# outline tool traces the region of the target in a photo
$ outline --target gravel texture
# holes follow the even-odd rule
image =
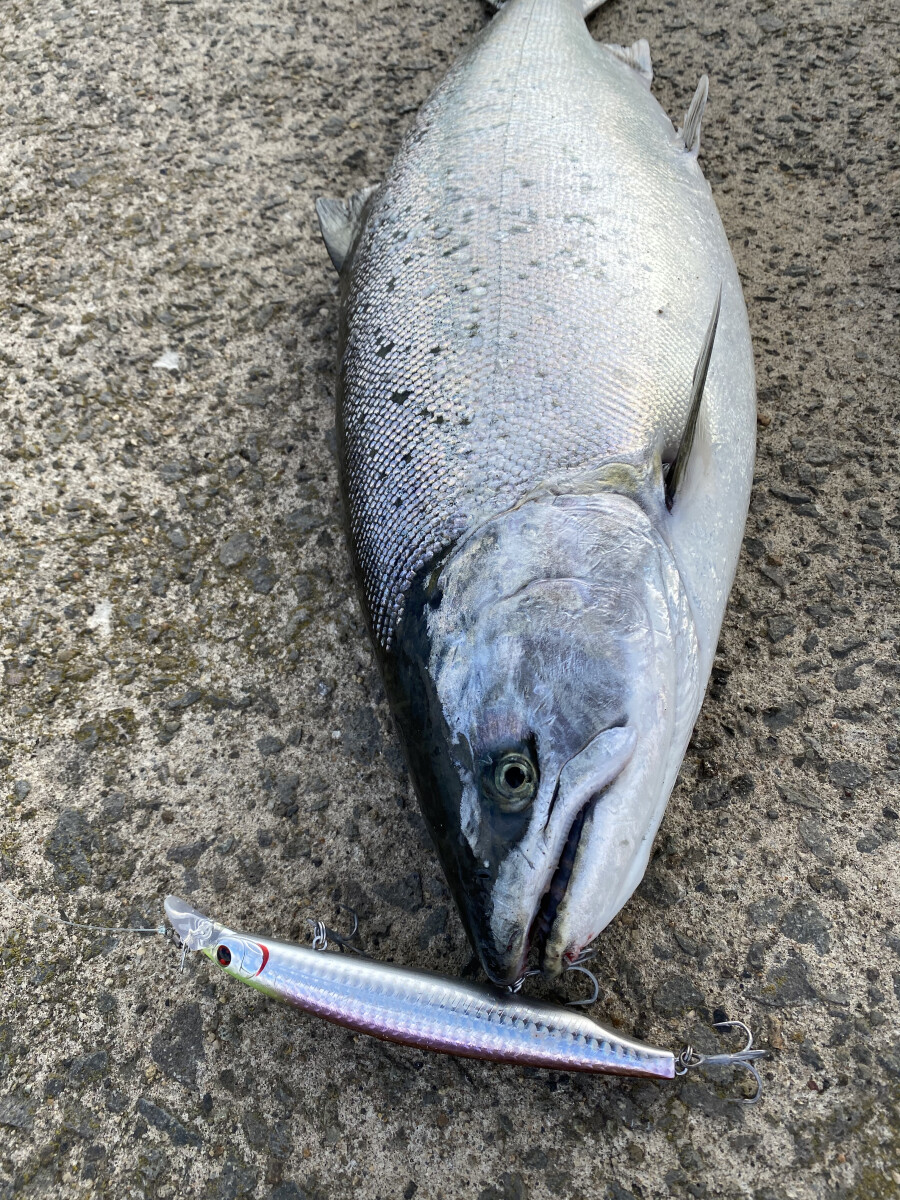
[[[744,280],[757,353],[761,445],[748,536],[709,692],[644,885],[602,939],[597,1014],[660,1045],[713,1047],[715,1016],[745,1017],[771,1051],[763,1103],[750,1110],[730,1102],[745,1084],[729,1071],[665,1084],[595,1079],[434,1058],[360,1038],[272,1005],[192,960],[180,975],[175,950],[155,936],[92,933],[51,925],[0,894],[0,1198],[17,1196],[507,1200],[647,1200],[651,1197],[864,1198],[900,1197],[900,910],[897,897],[900,689],[897,300],[897,18],[889,0],[620,2],[591,21],[604,41],[651,40],[659,100],[678,117],[704,70],[712,82],[701,152]],[[0,520],[3,663],[0,852],[6,887],[41,913],[109,925],[158,923],[167,890],[236,925],[304,939],[310,913],[337,925],[356,908],[367,947],[379,956],[459,973],[470,955],[409,790],[354,594],[340,524],[332,427],[337,285],[312,215],[317,193],[344,194],[381,176],[412,114],[486,17],[473,0],[444,5],[276,0],[5,0],[0,9]]]

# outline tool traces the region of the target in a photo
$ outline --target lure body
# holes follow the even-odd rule
[[[429,972],[319,951],[255,935],[242,934],[209,920],[181,900],[170,896],[165,903],[167,917],[186,947],[200,951],[229,974],[266,995],[360,1033],[403,1044],[459,1056],[557,1069],[671,1079],[675,1074],[674,1054],[628,1039],[571,1010],[543,1002],[499,994],[491,989]]]
[[[697,161],[705,79],[678,131],[651,95],[648,45],[606,47],[593,42],[577,0],[509,0],[425,103],[382,184],[346,201],[319,201],[319,221],[343,285],[338,430],[349,538],[367,616],[419,799],[467,930],[489,976],[503,984],[521,979],[531,955],[549,975],[565,969],[614,917],[641,879],[702,700],[742,539],[753,470],[755,421],[753,356],[740,282],[710,190]],[[699,362],[711,331],[714,338],[698,409],[693,404]]]

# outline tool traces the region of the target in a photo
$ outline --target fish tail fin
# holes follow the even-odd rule
[[[315,203],[316,210],[324,243],[335,268],[340,273],[361,227],[366,202],[376,189],[374,185],[353,193],[348,199],[343,200],[327,197],[319,197]]]
[[[606,3],[606,0],[574,0],[579,8],[583,17],[586,19]],[[499,12],[506,4],[508,0],[484,0],[486,7],[495,13]]]

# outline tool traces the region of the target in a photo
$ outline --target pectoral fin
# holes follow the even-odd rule
[[[694,372],[686,424],[677,453],[667,472],[665,488],[665,501],[667,509],[671,512],[677,491],[684,476],[694,440],[706,380],[714,344],[721,303],[721,286],[720,284],[711,318]]]
[[[708,77],[703,75],[698,84],[691,102],[685,115],[683,128],[680,132],[683,138],[686,150],[690,153],[695,155],[699,153],[701,123],[708,97]]]

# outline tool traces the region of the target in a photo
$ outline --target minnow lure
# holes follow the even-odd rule
[[[752,1048],[752,1035],[743,1051],[733,1055],[701,1056],[688,1047],[678,1054],[625,1037],[572,1009],[421,970],[345,956],[278,941],[262,935],[241,933],[211,920],[177,897],[165,898],[166,915],[186,950],[201,952],[227,974],[276,999],[360,1033],[423,1049],[465,1057],[571,1071],[668,1079],[702,1064],[744,1065],[755,1076],[760,1094],[762,1084],[752,1061],[766,1053]]]

